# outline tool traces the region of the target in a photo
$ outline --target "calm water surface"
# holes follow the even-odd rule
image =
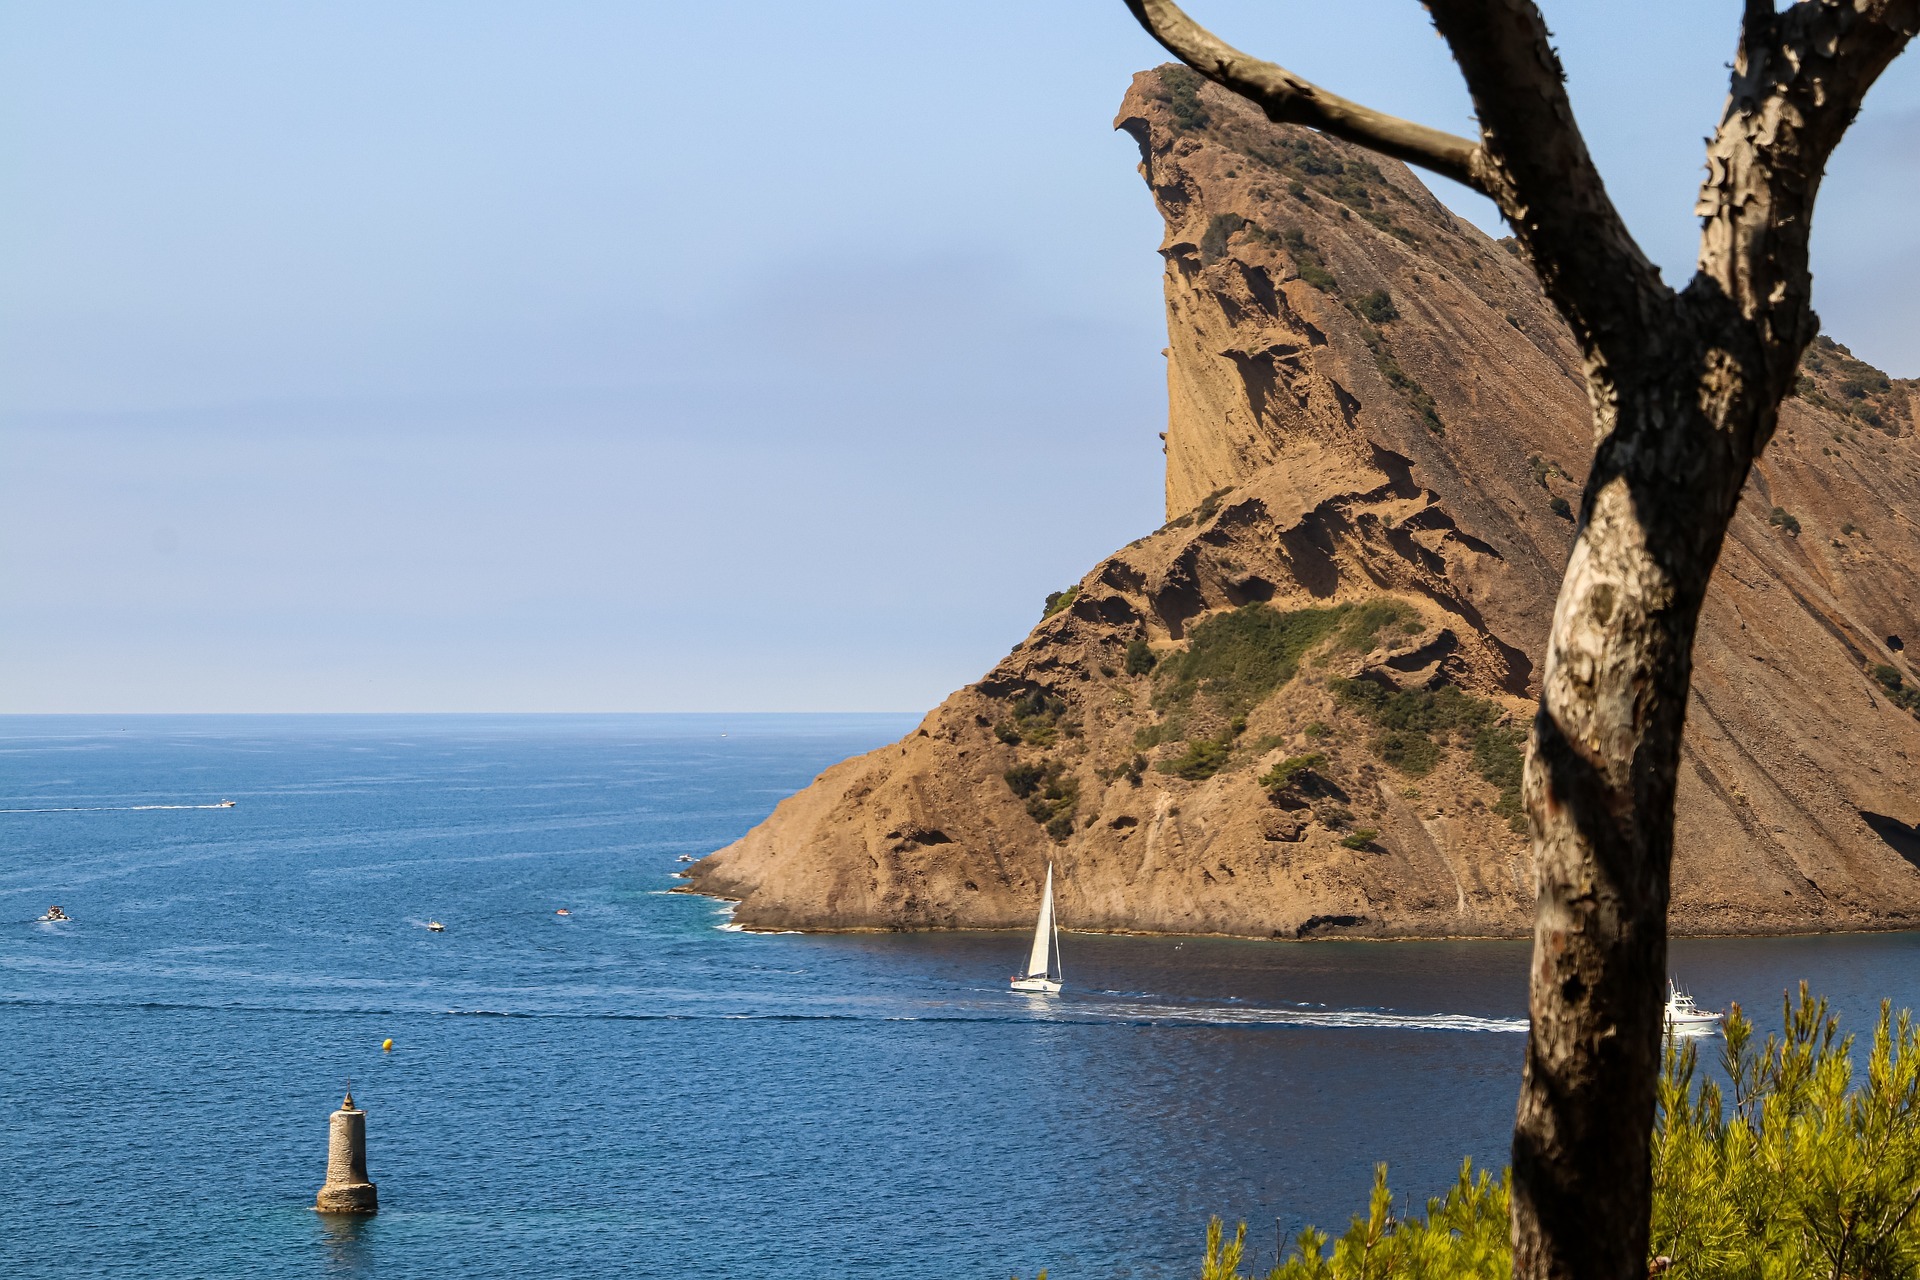
[[[1523,1044],[1525,948],[1506,943],[1276,944],[1068,936],[1070,993],[1054,1001],[1010,995],[1003,986],[1024,945],[1015,935],[753,936],[730,930],[717,903],[668,892],[678,861],[732,840],[831,762],[898,737],[904,717],[0,718],[0,1055],[9,1191],[0,1210],[0,1269],[13,1276],[947,1276],[1189,1276],[1208,1214],[1248,1220],[1267,1257],[1275,1230],[1339,1222],[1363,1201],[1374,1161],[1390,1161],[1395,1187],[1422,1197],[1448,1182],[1462,1157],[1502,1162]],[[1886,936],[1678,943],[1674,963],[1707,1007],[1740,998],[1772,1014],[1784,986],[1808,976],[1858,1026],[1883,994],[1916,1005],[1920,938]],[[348,1079],[369,1113],[370,1165],[384,1208],[369,1223],[333,1223],[308,1209],[324,1172],[326,1120]],[[33,922],[54,901],[73,923]]]

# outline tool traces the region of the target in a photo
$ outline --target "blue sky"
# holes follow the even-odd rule
[[[1044,596],[1159,521],[1163,392],[1157,219],[1111,118],[1131,72],[1163,60],[1115,0],[931,3],[353,2],[0,3],[0,711],[759,710],[922,709],[983,672],[1032,625]],[[1738,3],[1547,3],[1591,144],[1630,223],[1673,280],[1690,273],[1701,140],[1718,114]],[[1816,240],[1817,303],[1829,332],[1895,374],[1920,375],[1920,56],[1908,55],[1877,88],[1824,187]],[[1193,0],[1192,11],[1230,38],[1371,104],[1465,131],[1468,105],[1444,49],[1415,3]],[[1485,203],[1455,187],[1441,197],[1491,229]]]

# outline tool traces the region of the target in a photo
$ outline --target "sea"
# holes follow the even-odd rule
[[[1248,1259],[1262,1266],[1307,1222],[1337,1229],[1364,1203],[1377,1162],[1406,1206],[1444,1190],[1462,1164],[1503,1165],[1524,1045],[1526,946],[1513,942],[1266,942],[1083,935],[1064,919],[1065,992],[1054,998],[1013,995],[1005,980],[1026,949],[1019,933],[764,935],[738,930],[725,903],[673,892],[684,861],[728,844],[831,763],[899,737],[911,716],[0,717],[0,1138],[9,1186],[0,1206],[0,1272],[10,1277],[1034,1277],[1194,1277],[1210,1216],[1248,1225]],[[1704,1007],[1739,1000],[1775,1026],[1782,993],[1805,978],[1863,1032],[1882,998],[1920,1003],[1920,936],[1879,935],[1676,942],[1672,966]],[[365,1109],[377,1218],[316,1215],[330,1115],[348,1089]],[[38,920],[55,903],[71,921]]]

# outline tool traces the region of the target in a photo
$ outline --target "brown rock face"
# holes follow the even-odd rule
[[[1168,524],[1103,561],[992,673],[946,700],[904,741],[830,769],[753,831],[688,871],[693,890],[740,900],[736,919],[749,927],[835,929],[1025,926],[1048,860],[1057,864],[1061,921],[1070,928],[1293,937],[1519,935],[1531,924],[1528,847],[1513,823],[1514,740],[1531,715],[1535,671],[1573,529],[1592,429],[1578,353],[1523,262],[1448,212],[1404,167],[1265,117],[1176,67],[1137,76],[1116,123],[1141,143],[1142,172],[1166,221]],[[1905,645],[1920,638],[1911,566],[1920,564],[1919,383],[1889,380],[1823,339],[1732,527],[1702,623],[1680,799],[1672,917],[1677,932],[1720,933],[1907,927],[1920,920],[1920,795],[1915,794],[1920,694]]]

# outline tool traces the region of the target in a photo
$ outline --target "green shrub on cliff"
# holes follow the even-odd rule
[[[1202,694],[1223,714],[1242,713],[1295,676],[1302,656],[1332,633],[1351,611],[1350,606],[1283,612],[1263,603],[1254,603],[1207,619],[1193,628],[1187,650],[1167,656],[1160,661],[1155,705],[1180,708]]]
[[[1229,729],[1214,737],[1189,740],[1183,754],[1159,764],[1160,771],[1191,781],[1199,781],[1211,777],[1226,765],[1231,757],[1234,735]]]
[[[1125,659],[1125,670],[1128,675],[1135,676],[1149,673],[1156,664],[1156,658],[1147,641],[1141,637],[1135,637],[1128,643]]]
[[[1004,721],[995,727],[996,736],[1011,743],[1020,742],[1039,747],[1052,746],[1063,727],[1071,733],[1077,731],[1075,723],[1064,720],[1069,707],[1059,696],[1035,688],[1016,697],[1011,706],[1012,718],[1010,726]],[[1003,726],[1010,727],[1012,733],[1011,739]]]
[[[1418,613],[1403,601],[1382,597],[1347,606],[1335,643],[1335,648],[1341,652],[1365,654],[1374,648],[1382,631],[1392,630],[1405,634],[1417,634],[1422,628]]]
[[[1884,1002],[1865,1060],[1856,1068],[1853,1037],[1842,1037],[1825,1000],[1813,1000],[1802,983],[1797,1000],[1783,999],[1783,1030],[1755,1048],[1752,1024],[1736,1004],[1727,1019],[1719,1080],[1698,1080],[1697,1042],[1669,1043],[1652,1142],[1653,1206],[1648,1273],[1672,1280],[1767,1280],[1816,1276],[1868,1280],[1908,1280],[1920,1272],[1920,1033],[1906,1010],[1895,1017]],[[1503,1280],[1512,1274],[1508,1211],[1510,1180],[1473,1172],[1470,1160],[1444,1197],[1428,1200],[1425,1214],[1395,1215],[1384,1164],[1377,1167],[1367,1209],[1336,1240],[1310,1227],[1300,1233],[1286,1259],[1266,1272],[1268,1280]],[[1228,1240],[1217,1217],[1209,1224],[1202,1280],[1244,1280],[1245,1226]]]
[[[1259,602],[1205,620],[1192,629],[1187,650],[1165,656],[1158,664],[1154,705],[1167,713],[1163,723],[1138,729],[1134,743],[1142,750],[1183,736],[1190,719],[1203,734],[1187,741],[1183,753],[1160,764],[1161,771],[1189,780],[1209,778],[1227,764],[1248,711],[1296,676],[1303,657],[1325,642],[1336,652],[1364,653],[1374,648],[1382,631],[1418,632],[1422,625],[1415,609],[1403,602],[1385,597],[1331,608],[1281,611]],[[1208,736],[1204,729],[1225,719],[1226,727]]]
[[[1066,774],[1059,762],[1029,763],[1016,764],[1004,772],[1003,778],[1015,796],[1025,800],[1026,813],[1058,842],[1071,834],[1079,797],[1079,781]]]
[[[1292,786],[1303,774],[1324,766],[1327,760],[1325,753],[1316,751],[1284,759],[1258,778],[1259,785],[1271,791],[1283,790]]]
[[[1231,237],[1249,224],[1244,216],[1231,212],[1222,212],[1214,215],[1202,236],[1200,243],[1200,253],[1203,264],[1209,264],[1226,255]]]
[[[1907,685],[1898,669],[1886,664],[1876,664],[1871,669],[1871,673],[1891,701],[1916,715],[1920,715],[1920,690]]]
[[[1370,322],[1377,324],[1390,322],[1399,318],[1399,314],[1386,290],[1373,290],[1355,300],[1353,305],[1357,313]]]
[[[1160,72],[1160,79],[1164,92],[1162,100],[1168,103],[1175,128],[1184,131],[1198,131],[1210,124],[1211,116],[1197,98],[1203,78],[1187,67],[1167,67]]]
[[[1390,690],[1369,680],[1339,679],[1329,684],[1336,696],[1362,714],[1378,731],[1369,744],[1375,755],[1407,777],[1423,777],[1441,762],[1444,746],[1457,741],[1471,749],[1475,770],[1499,791],[1493,810],[1518,832],[1525,832],[1525,821],[1520,795],[1523,732],[1500,724],[1501,710],[1495,703],[1468,695],[1450,684],[1431,690]]]

